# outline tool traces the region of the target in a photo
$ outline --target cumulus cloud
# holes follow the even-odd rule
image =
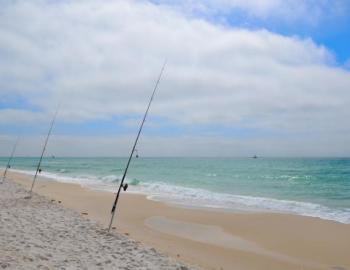
[[[31,124],[40,122],[41,123],[45,123],[47,119],[46,118],[43,114],[38,112],[34,112],[22,109],[2,109],[0,114],[0,124],[3,125],[10,125],[16,123],[27,124]]]
[[[165,58],[169,59],[168,66],[152,109],[152,115],[178,125],[217,125],[293,132],[298,136],[309,134],[344,134],[350,130],[348,123],[350,103],[350,77],[348,71],[335,67],[332,53],[310,40],[283,36],[264,30],[255,31],[222,27],[199,19],[185,17],[167,6],[141,1],[55,1],[35,0],[29,1],[15,1],[2,6],[0,21],[0,90],[0,96],[17,95],[39,110],[25,115],[22,110],[0,110],[1,123],[12,117],[18,124],[39,119],[37,111],[45,113],[52,112],[59,101],[63,101],[60,120],[66,122],[80,122],[111,119],[115,116],[125,116],[142,114],[158,73]],[[272,4],[279,1],[265,1]],[[243,3],[238,0],[231,3]]]
[[[344,66],[345,68],[350,69],[350,59],[349,59],[345,62]]]
[[[190,15],[192,14],[206,16],[225,16],[234,14],[238,12],[242,13],[248,18],[253,18],[274,20],[285,23],[297,23],[312,24],[314,25],[325,19],[342,16],[346,16],[349,7],[346,0],[248,0],[206,0],[202,1],[196,0],[156,0],[158,4],[171,6],[183,11]]]
[[[138,148],[139,156],[202,156],[225,157],[239,156],[244,157],[250,157],[256,154],[263,157],[288,156],[300,157],[300,155],[313,157],[318,156],[345,156],[350,152],[350,147],[344,136],[335,136],[336,140],[330,141],[328,137],[321,134],[317,141],[312,137],[300,139],[296,137],[286,140],[283,138],[257,138],[251,139],[225,138],[218,136],[190,136],[186,135],[182,136],[167,138],[159,136],[142,136]],[[130,152],[130,148],[134,138],[131,136],[80,136],[76,135],[70,136],[53,134],[47,147],[46,156],[100,156],[104,157],[109,156],[127,156]],[[16,156],[39,156],[43,145],[44,136],[26,136],[21,138],[16,151]],[[7,156],[12,149],[15,138],[8,136],[0,136],[0,155]]]

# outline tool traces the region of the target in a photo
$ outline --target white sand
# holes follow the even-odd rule
[[[200,265],[203,269],[246,270],[293,270],[297,269],[310,270],[350,269],[350,225],[308,217],[284,214],[264,213],[234,213],[175,207],[164,203],[148,200],[145,195],[124,193],[120,199],[116,222],[112,225],[117,227],[117,231],[141,242],[145,245],[155,247],[176,260],[180,260],[191,265]],[[115,197],[114,193],[94,191],[75,184],[58,182],[40,177],[35,187],[35,192],[57,201],[53,205],[66,207],[77,213],[88,213],[84,217],[104,225],[89,231],[89,235],[104,232],[99,228],[106,228],[110,215],[109,209]],[[92,244],[85,245],[80,249],[91,247],[94,251],[83,253],[79,249],[60,254],[61,257],[75,256],[78,261],[87,262],[85,269],[95,269],[97,263],[106,260],[103,252],[95,251],[95,242],[103,237],[102,245],[111,246],[114,256],[120,245],[120,236],[113,240],[111,244],[105,244],[104,235],[95,237]],[[8,178],[26,188],[30,188],[32,177],[24,174],[9,172]],[[144,265],[152,269],[175,269],[167,264],[161,266],[156,255],[154,264],[147,264],[148,261],[154,262],[147,252],[147,258],[142,258]],[[47,228],[59,222],[45,221],[46,217],[34,223],[46,222],[42,227],[46,235]],[[73,232],[74,247],[79,244],[79,238],[85,241],[84,236],[77,237]],[[128,262],[129,269],[143,269],[130,264],[131,258],[126,258],[124,262]],[[115,269],[121,269],[124,264],[120,264],[122,254],[114,261],[119,265]],[[22,201],[24,196],[19,194],[17,205],[26,205]],[[6,245],[11,236],[7,234],[3,241]],[[7,222],[7,227],[17,223],[11,217],[12,222]],[[26,267],[14,269],[36,269],[36,265],[31,268]],[[17,257],[20,266],[24,258]],[[74,220],[82,216],[78,214],[74,214]],[[109,268],[109,264],[103,264],[101,268]],[[26,210],[21,210],[23,215],[27,216]],[[35,241],[39,238],[35,235],[31,238]],[[32,209],[30,213],[34,212],[45,212]],[[135,260],[139,263],[138,251]],[[23,226],[18,226],[17,230],[23,230]],[[66,211],[59,211],[67,217]],[[0,210],[2,196],[0,191]],[[4,245],[0,241],[0,250]],[[78,269],[84,269],[83,263]],[[48,206],[47,202],[40,207]],[[53,245],[59,246],[56,240]],[[29,251],[21,246],[21,250]],[[4,257],[0,251],[0,259]],[[126,251],[123,247],[119,251]],[[56,216],[56,221],[61,218]],[[65,225],[63,230],[68,230]],[[62,201],[61,205],[56,203]],[[51,246],[50,242],[46,245]]]
[[[23,187],[10,181],[5,181],[0,187],[0,269],[124,269],[178,269],[185,270],[190,268],[158,252],[152,248],[146,247],[137,242],[130,239],[123,235],[115,233],[109,234],[98,224],[85,218],[73,211],[62,207],[58,202],[49,200],[42,196],[34,194],[30,200],[24,199],[27,194]]]

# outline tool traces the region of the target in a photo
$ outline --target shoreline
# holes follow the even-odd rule
[[[251,212],[252,213],[269,213],[293,215],[318,218],[329,221],[339,222],[345,224],[350,224],[350,208],[333,209],[329,207],[314,202],[291,200],[293,199],[279,199],[267,197],[257,197],[245,195],[236,195],[224,193],[217,193],[212,191],[204,190],[200,188],[192,188],[180,186],[170,186],[167,184],[155,183],[155,188],[159,192],[154,192],[149,186],[135,185],[129,184],[128,194],[138,194],[146,196],[150,200],[167,204],[178,207],[185,208],[218,212],[241,213]],[[39,176],[58,182],[79,185],[90,190],[113,193],[118,186],[111,183],[102,184],[90,177],[92,176],[87,176],[87,183],[82,183],[85,182],[84,177],[65,176],[50,172],[44,172]],[[13,172],[27,175],[32,178],[36,172],[17,169],[12,169]],[[175,193],[186,194],[181,201],[179,194],[174,196]],[[216,198],[221,197],[227,198],[219,203]],[[191,196],[198,193],[201,194],[199,198]],[[211,202],[208,198],[214,198],[215,203]],[[166,188],[162,187],[159,189],[158,185],[165,185]],[[204,195],[206,199],[200,198]]]
[[[108,269],[113,270],[117,269],[124,270],[130,269],[141,270],[149,269],[160,270],[166,269],[171,270],[195,270],[195,268],[181,263],[177,260],[158,252],[151,247],[135,241],[128,237],[117,232],[109,233],[93,220],[84,218],[78,213],[61,205],[57,202],[40,195],[33,193],[30,199],[26,199],[27,191],[20,185],[12,181],[7,181],[0,185],[0,215],[1,219],[0,228],[0,269],[32,270],[69,269]]]
[[[123,233],[136,240],[151,246],[172,257],[193,265],[197,265],[205,269],[294,269],[331,269],[336,267],[346,269],[350,268],[350,260],[345,252],[350,249],[350,225],[316,218],[287,214],[265,213],[229,213],[221,211],[186,208],[157,201],[148,200],[145,195],[122,193],[114,224],[116,231]],[[76,184],[56,182],[39,177],[34,192],[47,197],[61,202],[64,207],[75,210],[83,216],[96,221],[105,227],[109,220],[111,207],[114,197],[113,193],[98,191],[93,191]],[[25,186],[29,185],[30,176],[9,171],[8,178]]]

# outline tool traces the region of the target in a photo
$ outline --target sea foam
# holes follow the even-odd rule
[[[236,195],[222,193],[218,193],[198,188],[193,188],[171,185],[167,183],[144,183],[136,179],[125,179],[130,185],[128,192],[145,194],[151,200],[161,201],[189,207],[216,209],[220,209],[230,211],[270,212],[281,213],[286,213],[306,216],[315,217],[327,220],[331,220],[347,224],[350,224],[350,208],[337,209],[328,207],[315,203],[294,201],[290,200],[283,200],[271,198]],[[100,177],[87,175],[73,176],[60,175],[48,172],[41,172],[41,176],[61,182],[78,184],[96,190],[102,191],[115,192],[122,175],[111,175]],[[13,170],[18,172],[27,174],[34,175],[35,171]]]

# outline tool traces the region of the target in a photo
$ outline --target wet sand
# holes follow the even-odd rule
[[[93,220],[83,218],[80,214],[70,209],[62,207],[58,202],[33,193],[30,199],[25,198],[29,193],[20,185],[11,181],[0,184],[0,269],[32,270],[67,269],[95,269],[126,270],[134,269],[138,270],[155,269],[187,270],[192,269],[174,259],[164,255],[152,248],[141,244],[124,235],[115,232],[109,233]]]
[[[127,235],[133,239],[154,247],[158,250],[186,263],[196,265],[206,269],[279,269],[350,269],[350,225],[308,217],[284,214],[260,213],[233,213],[218,211],[182,208],[164,203],[149,200],[143,195],[130,194],[124,192],[121,197],[113,226],[115,231]],[[90,190],[77,185],[57,182],[40,178],[37,183],[34,191],[51,199],[58,201],[65,207],[75,210],[84,217],[98,222],[106,228],[109,221],[111,207],[115,194]],[[11,172],[7,177],[28,188],[31,176]]]

